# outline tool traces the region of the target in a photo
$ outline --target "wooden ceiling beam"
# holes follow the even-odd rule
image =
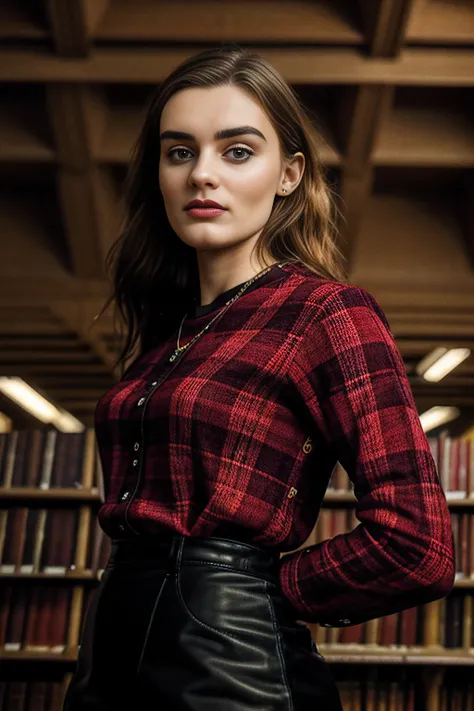
[[[110,369],[103,363],[75,363],[71,364],[65,363],[39,363],[33,362],[26,363],[2,364],[1,371],[2,375],[9,376],[16,376],[28,378],[40,378],[44,375],[58,376],[62,375],[67,376],[70,383],[72,378],[84,376],[99,377],[99,376],[106,377],[110,376]]]
[[[24,330],[24,338],[13,338],[9,336],[0,335],[0,348],[7,352],[9,348],[17,350],[24,349],[29,350],[36,348],[45,350],[49,349],[53,350],[74,347],[77,343],[75,336],[68,338],[59,335],[49,338],[41,337],[43,336],[32,337]]]
[[[351,175],[356,175],[365,169],[370,163],[381,125],[385,121],[393,103],[394,87],[383,85],[364,85],[351,89],[349,99],[340,102],[338,114],[338,123],[341,133],[345,138],[345,155],[342,162],[343,170]]]
[[[307,43],[362,44],[364,37],[357,25],[350,6],[353,2],[316,2],[305,0],[277,1],[269,5],[268,0],[253,0],[244,4],[241,0],[226,0],[220,3],[213,0],[176,0],[164,2],[153,0],[134,0],[133,6],[130,2],[116,2],[111,5],[111,10],[96,35],[99,39],[108,41],[161,42],[205,42],[214,43],[223,42],[252,43],[259,41],[279,43]]]
[[[95,355],[88,350],[72,350],[59,349],[52,351],[49,349],[19,350],[0,351],[0,364],[3,369],[3,364],[23,364],[28,365],[33,364],[37,361],[52,362],[60,362],[69,363],[70,368],[74,368],[74,363],[86,363],[94,360]]]
[[[64,334],[63,327],[58,324],[54,325],[41,323],[42,322],[32,322],[22,317],[15,323],[3,320],[3,312],[0,312],[0,338],[5,338],[5,333],[9,336],[26,336],[32,337],[36,335],[40,336],[51,336],[62,337]]]
[[[58,189],[74,274],[88,278],[99,278],[103,276],[105,256],[115,236],[118,225],[119,204],[110,173],[104,168],[95,166],[93,156],[105,130],[107,109],[100,92],[94,87],[61,84],[47,86],[48,104],[57,148],[60,167],[58,174]]]
[[[421,392],[414,388],[413,393],[417,406],[421,406],[423,411],[434,406],[453,407],[457,407],[461,408],[466,407],[474,407],[474,394],[470,395],[466,393],[457,395],[458,394],[438,394],[434,393],[430,394],[425,391]]]
[[[393,87],[382,85],[363,85],[357,88],[348,88],[342,95],[343,99],[338,108],[338,124],[345,141],[344,154],[342,161],[341,182],[340,189],[341,211],[344,218],[340,223],[340,231],[347,268],[350,274],[351,268],[351,259],[365,205],[372,191],[373,177],[371,159],[381,125],[393,100]]]
[[[106,127],[108,115],[107,105],[103,93],[102,87],[75,84],[62,83],[47,85],[47,104],[56,147],[57,159],[60,165],[70,170],[86,170],[93,164],[95,155],[102,142]]]
[[[474,336],[474,322],[470,325],[462,323],[461,324],[455,323],[448,324],[443,321],[440,323],[433,322],[429,323],[423,323],[417,320],[406,320],[403,325],[391,320],[388,311],[384,309],[390,324],[392,332],[397,339],[402,336],[432,339],[437,338],[441,341],[443,340],[456,339],[456,348],[458,340],[471,340]]]
[[[96,302],[84,299],[80,302],[74,302],[62,301],[51,305],[51,310],[57,317],[61,319],[67,328],[75,331],[83,342],[89,346],[93,354],[99,358],[109,370],[114,377],[117,377],[118,372],[115,366],[115,357],[109,350],[106,344],[99,335],[93,329],[95,317],[97,313]]]
[[[80,277],[89,278],[99,278],[103,276],[106,255],[116,236],[120,209],[119,202],[114,193],[114,187],[109,172],[104,168],[94,167],[87,171],[77,172],[61,169],[58,174],[59,191],[65,224],[75,274]]]
[[[370,285],[370,291],[388,313],[393,312],[396,321],[404,320],[408,323],[414,319],[418,322],[427,323],[435,330],[437,313],[442,322],[455,322],[457,314],[474,313],[474,292],[455,288],[454,283],[452,290],[446,291],[426,286],[418,289],[404,286],[402,290],[391,284],[378,281],[375,274]],[[10,309],[12,304],[27,306],[42,304],[49,307],[53,304],[65,300],[70,301],[81,301],[85,299],[94,301],[97,314],[110,292],[110,288],[106,280],[70,278],[69,280],[18,274],[14,276],[3,276],[0,280],[0,312]],[[103,317],[96,325],[99,330],[105,322],[108,328],[110,320],[105,313]],[[427,318],[420,317],[420,311],[426,313]],[[429,324],[432,314],[434,323]]]
[[[93,34],[107,9],[109,0],[66,0],[44,0],[45,10],[49,20],[56,50],[61,55],[70,57],[74,56],[79,57],[88,55]]]
[[[272,49],[259,46],[254,50],[267,58],[289,83],[342,84],[373,83],[402,84],[407,85],[474,86],[474,49],[461,49],[451,53],[440,49],[405,49],[395,58],[376,58],[364,55],[357,49],[284,48]],[[195,47],[184,49],[171,47],[165,48],[135,50],[130,48],[112,49],[96,49],[87,59],[61,58],[52,54],[29,50],[18,51],[8,50],[0,51],[0,82],[11,82],[132,83],[159,83],[180,63],[197,52]]]
[[[366,26],[371,54],[374,57],[395,57],[399,52],[403,43],[410,14],[413,4],[413,0],[359,0],[359,7]]]
[[[371,166],[367,164],[358,173],[342,172],[339,193],[340,211],[341,215],[338,224],[340,248],[345,258],[347,271],[350,278],[352,256],[359,229],[363,211],[372,191],[373,177],[373,171]]]
[[[105,278],[80,278],[71,276],[70,278],[57,278],[39,275],[30,277],[18,274],[14,276],[2,276],[0,280],[0,311],[8,308],[13,302],[17,305],[30,305],[37,303],[49,306],[51,303],[64,298],[71,299],[94,298],[98,301],[105,300],[111,290]]]

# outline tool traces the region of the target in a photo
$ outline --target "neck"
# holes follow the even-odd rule
[[[236,286],[245,282],[259,275],[270,267],[278,263],[274,260],[270,259],[267,263],[263,264],[260,263],[254,264],[247,262],[240,265],[228,261],[225,265],[210,264],[208,263],[202,264],[198,262],[199,270],[200,292],[200,306],[205,306],[210,304],[220,295]]]

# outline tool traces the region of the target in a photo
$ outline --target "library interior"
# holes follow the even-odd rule
[[[107,497],[108,479],[97,444],[94,420],[97,401],[123,377],[117,360],[124,344],[123,325],[112,306],[99,315],[111,289],[105,261],[122,225],[127,171],[151,95],[177,65],[203,49],[232,44],[251,49],[269,61],[293,88],[317,128],[320,161],[336,205],[337,246],[345,261],[348,282],[369,291],[383,310],[396,343],[451,516],[456,565],[454,586],[447,596],[358,624],[335,626],[308,623],[313,641],[335,678],[344,711],[474,711],[474,215],[474,2],[467,0],[137,0],[3,0],[0,9],[0,711],[60,711],[76,665],[85,616],[108,562],[112,541],[99,524],[97,514]],[[301,549],[347,534],[359,525],[356,494],[361,490],[338,460],[331,474],[313,530]],[[304,441],[305,474],[317,476],[319,439],[309,437]]]

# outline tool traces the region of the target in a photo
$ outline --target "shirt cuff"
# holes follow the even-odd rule
[[[282,557],[279,572],[281,589],[284,596],[293,609],[300,615],[303,620],[312,613],[306,606],[302,600],[298,584],[298,566],[304,551],[302,550],[295,553],[286,555]]]
[[[312,548],[300,549],[295,553],[286,555],[281,558],[279,574],[281,591],[285,599],[291,607],[292,611],[297,613],[297,618],[308,623],[317,624],[323,627],[344,627],[357,624],[360,622],[345,618],[338,618],[326,620],[322,619],[308,606],[304,602],[302,598],[298,583],[299,576],[298,572],[300,563],[302,557],[311,553]]]

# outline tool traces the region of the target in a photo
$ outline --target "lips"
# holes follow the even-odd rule
[[[216,202],[211,200],[192,200],[186,205],[185,209],[188,210],[192,208],[198,208],[202,209],[211,208],[223,210],[226,209],[223,206]]]

